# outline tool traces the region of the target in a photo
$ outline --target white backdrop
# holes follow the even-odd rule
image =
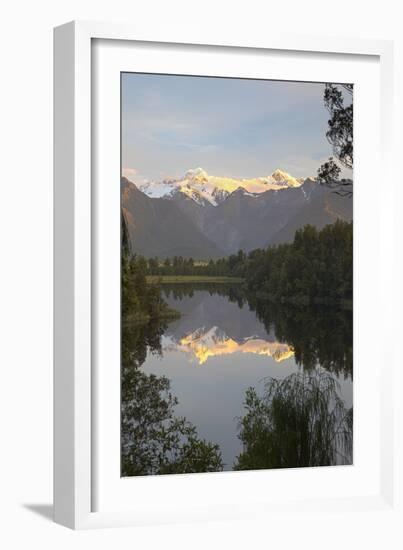
[[[370,7],[365,0],[341,0],[327,4],[321,0],[285,0],[281,2],[250,0],[235,7],[235,0],[161,0],[147,3],[130,0],[95,0],[23,1],[15,0],[2,10],[1,53],[2,83],[0,87],[0,120],[2,161],[0,165],[1,183],[0,217],[1,261],[0,309],[1,313],[1,394],[0,399],[1,437],[0,544],[5,548],[39,547],[43,549],[86,548],[90,545],[100,549],[128,545],[148,548],[239,548],[265,546],[291,548],[395,548],[402,547],[402,528],[392,523],[390,515],[348,514],[334,516],[323,514],[312,522],[312,536],[303,541],[299,535],[299,522],[306,524],[306,515],[290,525],[286,518],[267,519],[265,524],[250,521],[150,528],[105,530],[96,532],[71,532],[50,522],[52,490],[52,94],[52,27],[72,19],[90,19],[133,22],[157,31],[167,25],[178,28],[184,25],[200,30],[210,25],[224,34],[227,27],[240,34],[266,34],[275,29],[290,33],[297,32],[396,39],[397,97],[403,98],[403,42],[398,1],[386,0]],[[389,345],[399,344],[401,327],[392,323]],[[396,176],[403,200],[403,177],[400,171]],[[398,103],[397,129],[402,122],[402,109]],[[403,223],[399,218],[396,228],[403,237]],[[397,153],[403,149],[398,130]]]

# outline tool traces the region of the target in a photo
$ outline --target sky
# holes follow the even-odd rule
[[[329,116],[323,102],[324,84],[261,80],[122,73],[122,173],[136,183],[181,177],[190,169],[201,167],[211,175],[238,178],[249,178],[269,175],[278,167],[295,177],[305,177],[316,174],[318,167],[333,153],[325,135]]]

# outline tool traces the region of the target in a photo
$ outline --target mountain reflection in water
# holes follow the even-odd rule
[[[244,338],[242,341],[237,341],[230,337],[216,326],[214,326],[209,329],[202,327],[183,337],[177,342],[167,337],[163,338],[162,345],[162,351],[173,351],[177,350],[188,354],[197,360],[199,365],[203,365],[210,358],[237,353],[241,353],[263,355],[273,358],[276,362],[280,362],[294,355],[294,351],[288,344],[279,342],[270,342],[263,339],[252,336]]]
[[[171,393],[179,399],[175,409],[177,417],[184,417],[196,427],[199,437],[219,445],[225,469],[230,471],[243,449],[239,436],[239,421],[246,413],[245,398],[248,388],[253,387],[260,393],[268,379],[283,380],[293,374],[328,372],[334,379],[338,395],[349,410],[352,406],[352,313],[329,309],[297,309],[260,302],[243,293],[240,286],[212,285],[163,285],[163,295],[168,304],[181,313],[181,317],[160,329],[158,353],[151,346],[142,344],[146,336],[137,337],[138,345],[142,345],[141,356],[141,369],[145,374],[168,378],[171,383]]]

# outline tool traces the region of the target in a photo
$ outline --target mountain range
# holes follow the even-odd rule
[[[166,179],[160,182],[147,182],[138,187],[126,178],[121,179],[122,207],[127,223],[133,251],[148,257],[156,256],[163,258],[178,255],[200,259],[216,258],[237,252],[240,248],[247,252],[253,249],[292,241],[296,230],[308,223],[320,228],[339,219],[352,221],[352,199],[338,195],[327,187],[321,185],[313,178],[296,178],[281,170],[277,170],[270,175],[251,179],[240,179],[208,175],[202,168],[189,170],[182,178]]]
[[[156,198],[167,197],[171,198],[180,193],[191,199],[202,206],[209,204],[216,206],[228,198],[230,194],[239,189],[246,193],[253,195],[257,195],[272,190],[277,190],[292,187],[300,187],[304,180],[294,178],[285,172],[278,169],[270,175],[251,179],[239,179],[227,177],[211,176],[200,167],[187,171],[183,178],[177,178],[166,179],[160,182],[148,182],[140,186],[140,190],[152,198]]]

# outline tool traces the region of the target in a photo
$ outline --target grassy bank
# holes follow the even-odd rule
[[[239,277],[217,276],[191,275],[170,275],[166,276],[147,276],[146,280],[148,284],[159,284],[192,283],[240,283],[244,282],[244,279]]]

